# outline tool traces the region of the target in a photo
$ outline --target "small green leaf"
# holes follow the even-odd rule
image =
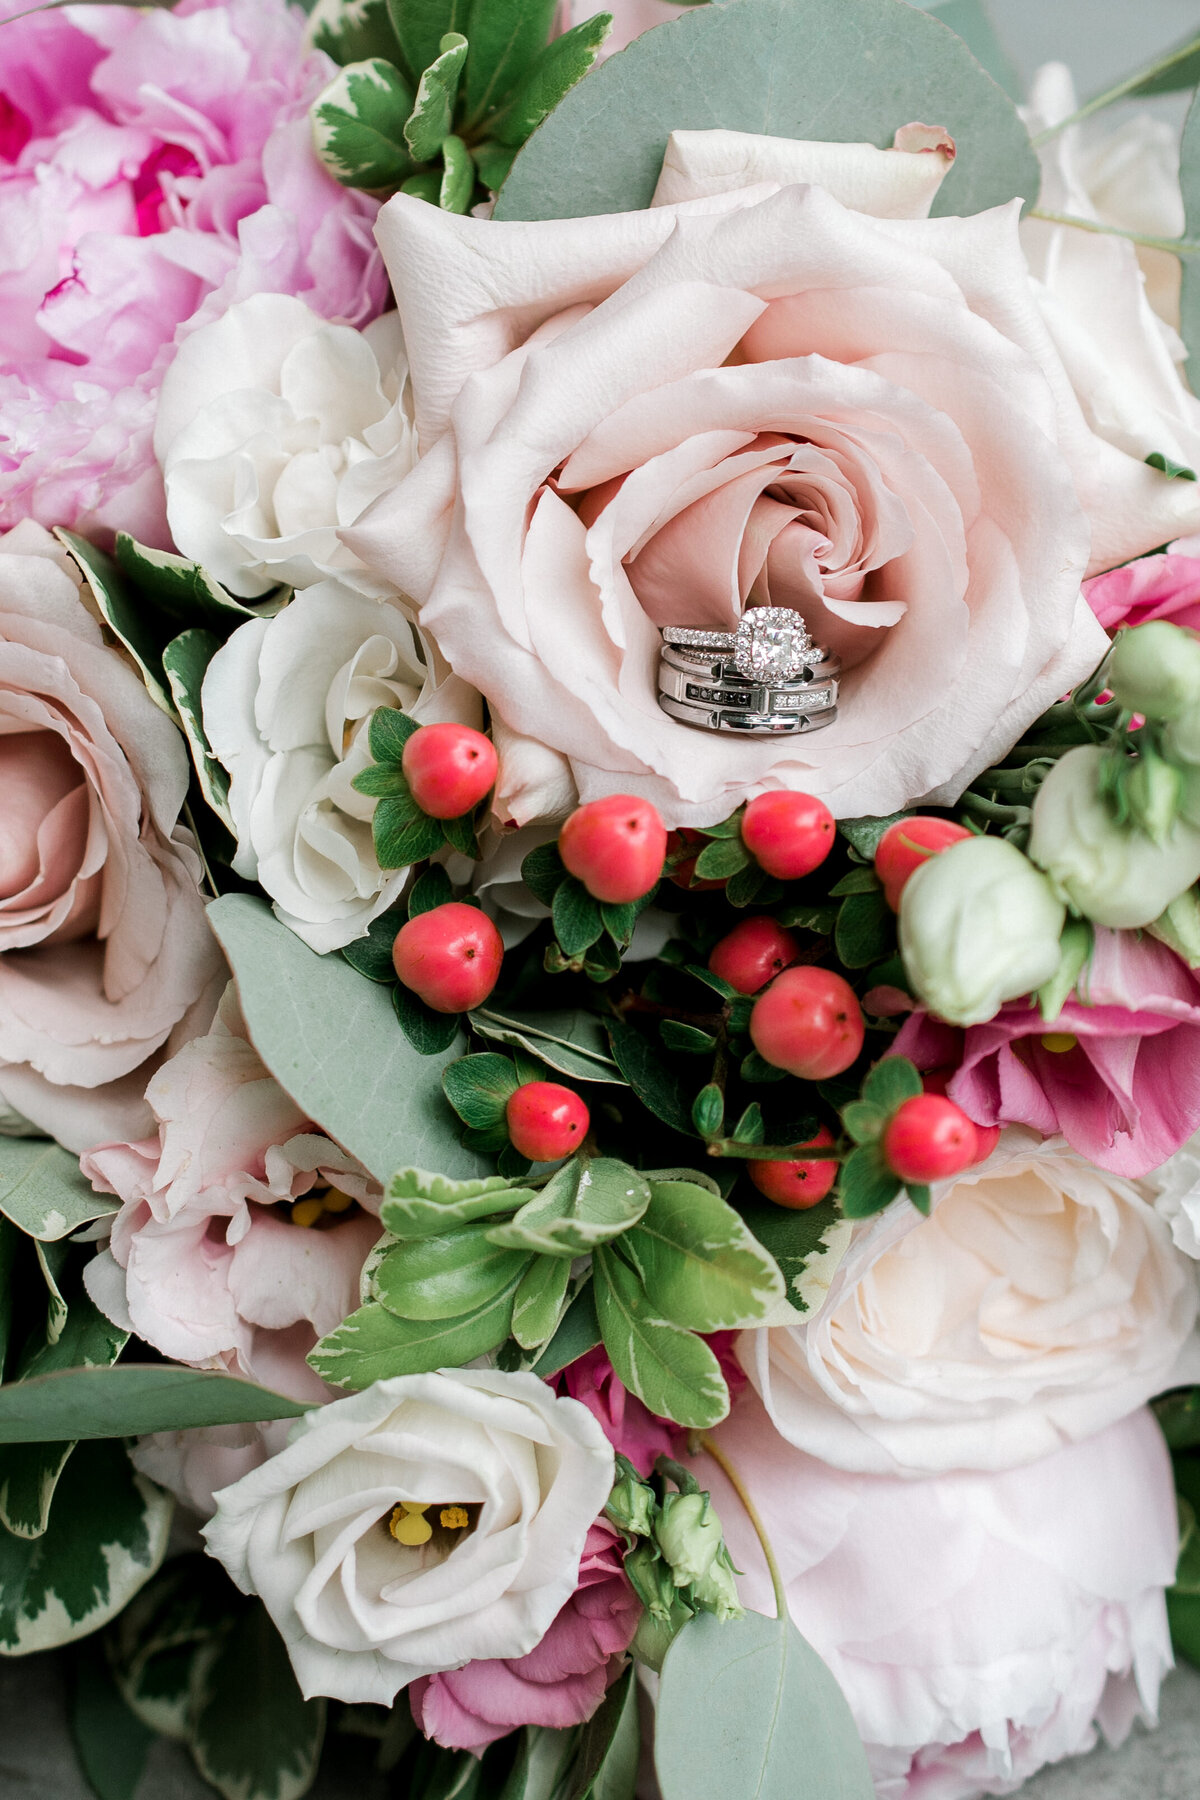
[[[422,1057],[442,1055],[454,1045],[461,1032],[461,1015],[437,1012],[427,1006],[414,993],[399,984],[393,991],[392,998],[396,1018],[404,1035],[412,1046]]]
[[[747,867],[752,862],[749,854],[739,837],[713,840],[704,847],[697,860],[695,868],[695,877],[706,880],[724,880]]]
[[[324,1699],[304,1700],[292,1669],[287,1647],[263,1605],[257,1601],[248,1606],[221,1642],[220,1652],[208,1663],[201,1684],[191,1738],[192,1752],[201,1775],[227,1800],[298,1800],[312,1785],[324,1735],[326,1706]]]
[[[867,1218],[883,1210],[900,1192],[901,1182],[886,1166],[875,1143],[856,1148],[843,1165],[839,1185],[839,1196],[844,1216],[853,1219]]]
[[[452,134],[443,140],[441,147],[444,168],[437,202],[443,210],[462,215],[469,211],[475,191],[476,172],[471,153],[460,138]],[[470,819],[457,819],[443,822],[448,833],[452,824],[457,830],[465,823],[474,844],[474,834]]]
[[[759,1145],[765,1143],[765,1128],[761,1105],[758,1101],[753,1101],[745,1110],[733,1130],[734,1142]]]
[[[872,861],[883,837],[890,826],[908,816],[904,811],[886,816],[870,816],[853,819],[838,820],[838,831],[865,860]]]
[[[33,1539],[22,1538],[0,1530],[0,1649],[15,1656],[52,1648],[91,1633],[117,1614],[157,1568],[165,1551],[172,1509],[170,1498],[134,1472],[121,1444],[89,1443],[76,1447],[57,1485],[46,1532]]]
[[[620,1072],[646,1108],[673,1129],[688,1137],[694,1135],[690,1108],[679,1072],[661,1056],[654,1045],[635,1027],[623,1021],[613,1020],[608,1025],[609,1040]]]
[[[1153,452],[1145,458],[1146,464],[1156,470],[1163,473],[1169,478],[1195,482],[1197,478],[1196,471],[1190,467],[1174,461],[1160,452]],[[1200,58],[1197,58],[1197,67],[1200,68]]]
[[[446,870],[439,865],[433,865],[422,873],[415,882],[408,896],[407,912],[410,919],[452,901],[454,897],[453,888]]]
[[[366,935],[343,947],[341,953],[345,961],[360,974],[377,984],[394,985],[397,979],[392,954],[395,938],[399,930],[406,921],[405,908],[397,906],[388,909],[370,922]]]
[[[448,31],[440,41],[438,56],[426,67],[421,75],[411,113],[403,127],[403,134],[414,161],[419,163],[433,160],[439,153],[451,129],[459,83],[467,57],[468,48],[467,39],[458,32]]]
[[[395,64],[378,56],[345,66],[310,106],[313,145],[322,164],[341,185],[377,192],[395,189],[413,170],[414,158],[406,147],[406,124],[413,106],[412,90]]]
[[[500,1248],[488,1239],[489,1225],[479,1222],[463,1224],[441,1234],[428,1235],[391,1246],[375,1269],[371,1282],[374,1297],[402,1320],[456,1320],[490,1306],[500,1294],[511,1290],[527,1269],[528,1251]]]
[[[552,905],[555,893],[562,882],[569,878],[559,853],[557,842],[542,845],[529,852],[522,861],[521,870],[522,878],[536,898],[548,907]]]
[[[767,905],[783,893],[782,886],[767,875],[757,864],[749,863],[735,871],[728,879],[725,890],[725,898],[733,907],[742,908],[756,903]]]
[[[368,742],[371,755],[375,762],[399,766],[402,761],[404,748],[409,738],[420,728],[418,722],[397,708],[380,706],[372,715],[368,731]]]
[[[399,765],[387,763],[371,763],[354,776],[351,784],[355,792],[369,798],[408,801],[407,807],[394,809],[394,817],[397,825],[405,821],[405,813],[408,821],[421,816],[420,809],[412,798],[410,786]]]
[[[376,58],[394,62],[401,60],[403,54],[389,17],[386,0],[318,0],[310,14],[309,35],[314,48],[323,51],[341,66]]]
[[[864,1099],[889,1115],[905,1100],[916,1097],[923,1092],[922,1078],[912,1063],[902,1056],[894,1055],[881,1059],[867,1074],[863,1087]]]
[[[787,1072],[766,1062],[757,1051],[751,1050],[744,1058],[740,1066],[740,1073],[743,1081],[754,1083],[778,1082],[784,1080]]]
[[[652,1313],[638,1276],[612,1247],[604,1246],[595,1253],[593,1282],[597,1314],[606,1350],[619,1380],[656,1414],[693,1429],[707,1429],[728,1415],[730,1396],[715,1355],[701,1338]]]
[[[692,1106],[692,1121],[698,1134],[707,1139],[720,1137],[724,1129],[725,1098],[723,1090],[717,1083],[710,1083],[697,1094]]]
[[[599,904],[576,878],[568,877],[558,887],[553,899],[552,914],[555,933],[563,950],[568,957],[579,956],[599,939],[604,929],[604,925]]]
[[[475,827],[475,814],[468,814],[440,821],[446,842],[461,855],[478,861],[480,855]],[[447,204],[439,189],[438,203],[446,208]],[[451,207],[447,210],[458,210]]]
[[[601,903],[600,910],[604,926],[616,943],[625,948],[632,937],[638,918],[652,896],[648,894],[643,900],[623,904]]]
[[[845,899],[839,912],[835,932],[835,947],[838,957],[847,969],[863,968],[880,961],[895,948],[895,917],[880,891],[852,895]]]
[[[1182,1389],[1176,1389],[1152,1401],[1153,1408],[1169,1448],[1174,1451],[1200,1447],[1200,1385]]]
[[[519,83],[494,126],[494,135],[502,144],[520,146],[593,65],[600,47],[612,29],[612,14],[600,13],[576,26],[552,41],[533,63]]]
[[[443,1074],[443,1088],[452,1106],[468,1126],[483,1129],[505,1123],[507,1102],[520,1085],[514,1063],[510,1058],[494,1052],[483,1052],[466,1056],[448,1065]]]
[[[1060,959],[1058,968],[1050,980],[1038,990],[1037,997],[1043,1022],[1049,1026],[1057,1019],[1091,956],[1094,942],[1094,931],[1090,921],[1068,919],[1060,940]]]
[[[569,1260],[557,1257],[536,1256],[528,1266],[515,1295],[512,1324],[513,1336],[523,1349],[532,1350],[547,1344],[557,1330],[562,1317],[571,1273]]]
[[[411,816],[411,801],[400,799],[380,799],[373,816],[373,836],[376,859],[382,869],[395,869],[411,866],[435,854],[443,846],[444,834],[441,823],[421,814]]]
[[[664,1019],[659,1026],[660,1036],[667,1049],[684,1054],[713,1054],[718,1040],[714,1034],[694,1026],[670,1019]]]
[[[889,1116],[888,1110],[869,1102],[856,1100],[849,1103],[842,1109],[841,1116],[846,1130],[856,1144],[864,1145],[876,1142],[882,1134]]]
[[[775,915],[777,923],[787,929],[801,929],[810,930],[821,935],[828,935],[833,929],[836,922],[838,909],[834,907],[803,904],[783,908]]]
[[[514,1297],[518,1283],[515,1279],[507,1290],[479,1310],[456,1318],[433,1321],[402,1320],[377,1301],[361,1307],[316,1345],[307,1360],[317,1374],[332,1385],[357,1390],[370,1386],[374,1381],[400,1375],[422,1373],[444,1367],[461,1367],[494,1350],[510,1333]]]
[[[194,627],[173,638],[162,651],[162,663],[168,686],[186,740],[201,791],[207,804],[234,837],[238,834],[228,802],[230,780],[226,771],[214,757],[204,728],[201,707],[202,684],[209,664],[220,647],[220,639],[210,631]]]
[[[619,1160],[574,1158],[557,1171],[542,1191],[506,1223],[488,1229],[492,1244],[570,1259],[620,1235],[641,1218],[650,1202],[650,1186],[634,1169]]]
[[[575,1295],[553,1337],[533,1367],[533,1372],[545,1379],[550,1379],[562,1369],[599,1345],[601,1341],[593,1283],[589,1278]]]
[[[219,1564],[198,1551],[173,1555],[116,1619],[105,1646],[125,1702],[150,1730],[184,1742],[188,1738],[194,1715],[202,1664],[219,1637],[245,1605]]]
[[[23,1233],[43,1241],[61,1240],[93,1221],[116,1212],[119,1203],[111,1196],[97,1193],[80,1171],[78,1158],[53,1143],[42,1139],[0,1137],[0,1209]]]
[[[641,1276],[648,1305],[674,1324],[705,1333],[757,1325],[785,1294],[783,1279],[772,1257],[763,1249],[732,1206],[688,1182],[654,1182],[650,1207],[621,1245]]]
[[[872,868],[859,866],[852,868],[831,887],[829,891],[832,898],[843,898],[847,896],[879,892],[881,883]]]
[[[910,1183],[906,1185],[905,1191],[909,1199],[916,1210],[926,1217],[930,1216],[932,1198],[930,1186],[923,1184]]]
[[[154,1733],[128,1706],[117,1686],[97,1639],[80,1648],[74,1664],[68,1724],[81,1769],[98,1800],[135,1800]]]

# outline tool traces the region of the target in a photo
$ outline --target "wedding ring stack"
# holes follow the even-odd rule
[[[740,735],[787,735],[820,729],[837,719],[839,660],[813,642],[800,613],[787,608],[754,608],[744,616],[735,632],[719,633],[673,627],[664,628],[658,678],[658,697],[661,708],[679,722],[705,730]]]

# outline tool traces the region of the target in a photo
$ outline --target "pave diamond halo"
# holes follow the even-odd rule
[[[791,608],[759,607],[748,611],[740,621],[735,636],[734,664],[738,672],[750,679],[773,685],[793,679],[822,662],[827,652],[814,645],[802,616]]]

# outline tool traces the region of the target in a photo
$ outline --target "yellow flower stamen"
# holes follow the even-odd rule
[[[314,1197],[308,1197],[294,1203],[291,1212],[291,1222],[299,1227],[309,1228],[315,1225],[324,1210],[322,1200]]]
[[[322,1198],[322,1203],[324,1211],[334,1214],[342,1214],[351,1208],[354,1204],[352,1197],[335,1188],[331,1188]]]
[[[439,1515],[439,1522],[444,1528],[458,1530],[466,1528],[469,1523],[469,1516],[465,1508],[459,1505],[452,1505],[441,1508]]]
[[[1056,1054],[1064,1054],[1074,1049],[1078,1041],[1074,1034],[1066,1033],[1051,1033],[1041,1036],[1042,1047],[1049,1052]]]
[[[433,1527],[424,1516],[428,1506],[412,1503],[400,1503],[393,1510],[389,1523],[389,1531],[396,1541],[408,1547],[417,1547],[428,1542],[433,1534]]]

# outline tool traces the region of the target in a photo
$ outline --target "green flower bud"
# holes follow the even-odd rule
[[[744,1611],[739,1600],[735,1577],[736,1573],[726,1546],[722,1544],[706,1575],[692,1586],[692,1599],[701,1610],[712,1612],[722,1621],[743,1617]]]
[[[1132,821],[1157,844],[1165,842],[1179,813],[1183,784],[1179,770],[1148,747],[1142,748],[1126,779],[1126,792]]]
[[[653,1489],[641,1480],[632,1466],[623,1458],[618,1458],[618,1474],[605,1509],[606,1516],[619,1528],[637,1537],[648,1537],[652,1532],[656,1499]]]
[[[1172,762],[1193,767],[1200,765],[1200,708],[1188,711],[1165,726],[1162,735],[1163,752]]]
[[[1175,899],[1147,929],[1151,935],[1167,945],[1193,969],[1200,968],[1200,894],[1192,887]]]
[[[1188,631],[1161,620],[1121,631],[1115,641],[1108,672],[1108,685],[1123,707],[1154,720],[1174,720],[1200,704],[1200,641]]]
[[[1093,745],[1070,750],[1057,764],[1040,787],[1034,806],[1029,856],[1046,873],[1056,893],[1083,916],[1104,927],[1133,929],[1147,926],[1200,877],[1200,832],[1179,818],[1159,844],[1154,842],[1141,830],[1118,822],[1099,791],[1103,750]]]
[[[630,1648],[634,1657],[656,1672],[660,1672],[667,1651],[681,1628],[694,1614],[677,1596],[671,1612],[666,1619],[657,1618],[648,1611],[642,1614]]]
[[[664,1621],[669,1619],[678,1600],[673,1574],[668,1564],[664,1562],[655,1545],[649,1540],[642,1540],[624,1559],[624,1572],[649,1615]]]
[[[899,915],[899,942],[907,974],[917,995],[934,1014],[962,1027],[991,1019],[1005,1001],[1037,990],[1057,972],[1060,960],[1059,940],[1065,921],[1065,908],[1044,877],[1021,852],[1003,838],[983,837],[960,841],[919,867],[904,886]]]
[[[721,1524],[707,1493],[686,1494],[670,1493],[664,1500],[661,1515],[655,1526],[655,1536],[663,1555],[672,1568],[675,1585],[681,1587],[701,1581],[707,1574],[723,1543]]]

